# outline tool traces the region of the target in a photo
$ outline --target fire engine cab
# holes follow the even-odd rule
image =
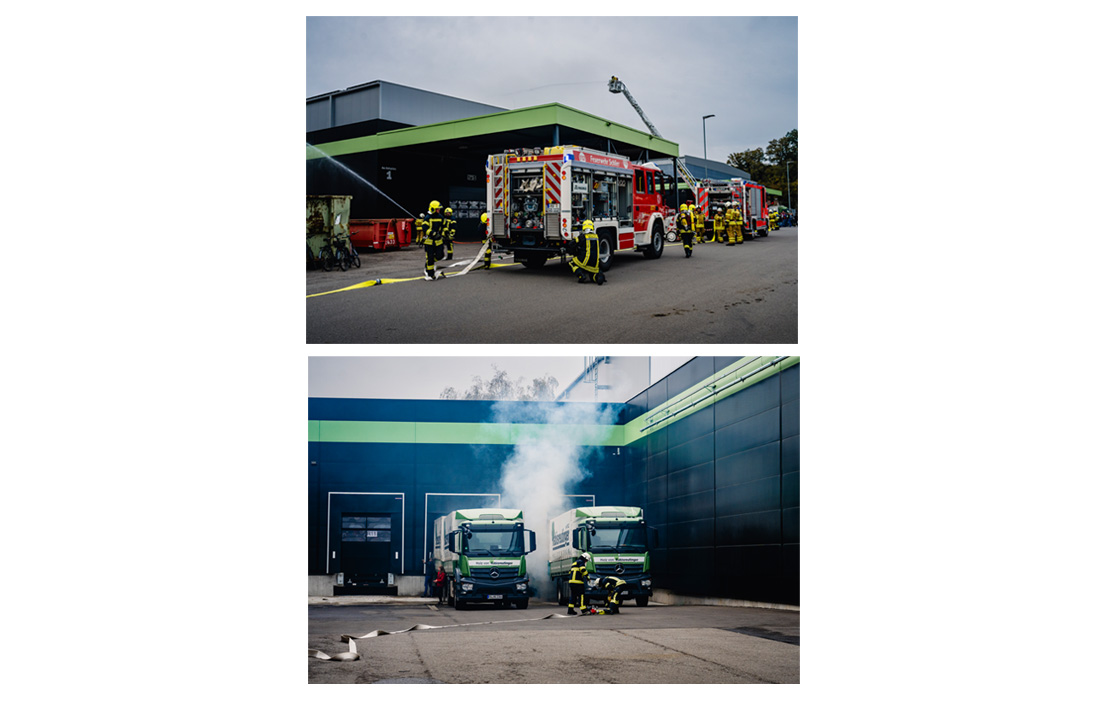
[[[555,146],[530,149],[519,149],[489,156],[486,163],[487,179],[487,206],[491,216],[492,235],[501,248],[513,251],[516,259],[528,268],[540,268],[550,257],[570,255],[584,220],[592,220],[598,237],[600,270],[606,271],[611,267],[613,254],[622,251],[640,251],[651,260],[662,255],[665,234],[662,171],[651,164],[634,164],[625,157],[576,146]]]

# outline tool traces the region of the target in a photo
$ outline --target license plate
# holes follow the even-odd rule
[[[503,599],[503,595],[501,594],[496,594],[492,595],[487,596],[489,600],[498,600]]]

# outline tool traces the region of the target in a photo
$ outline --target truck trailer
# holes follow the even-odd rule
[[[535,533],[525,529],[522,510],[481,508],[452,511],[434,521],[434,558],[442,563],[447,579],[447,602],[460,611],[473,603],[491,603],[504,608],[514,604],[520,609],[527,609],[531,592],[525,556],[535,550]]]
[[[566,605],[571,597],[568,581],[570,568],[576,558],[582,554],[588,554],[585,600],[605,600],[606,592],[597,587],[601,578],[612,574],[627,583],[621,594],[622,598],[634,598],[637,606],[646,606],[652,594],[652,584],[648,543],[657,546],[657,532],[646,524],[641,507],[576,507],[552,519],[550,523],[551,543],[550,547],[549,574],[555,585],[559,605]]]

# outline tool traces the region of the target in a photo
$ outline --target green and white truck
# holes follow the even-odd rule
[[[633,598],[638,606],[646,606],[652,594],[649,545],[657,546],[657,532],[646,524],[641,507],[581,507],[570,510],[552,519],[550,523],[550,547],[549,574],[555,585],[560,606],[567,604],[570,597],[568,578],[571,565],[580,554],[588,554],[587,570],[588,574],[585,591],[586,600],[603,598],[607,595],[598,588],[599,579],[611,574],[626,582],[626,588],[620,592],[623,599]]]
[[[524,529],[523,512],[517,509],[480,509],[455,510],[434,521],[434,558],[442,562],[447,578],[447,602],[460,610],[473,603],[492,603],[504,608],[514,604],[520,609],[527,609],[531,592],[525,556],[535,550],[535,532]]]

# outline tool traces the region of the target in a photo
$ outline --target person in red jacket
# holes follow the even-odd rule
[[[434,589],[440,605],[445,604],[446,576],[441,563],[437,567],[437,571],[433,583]]]

